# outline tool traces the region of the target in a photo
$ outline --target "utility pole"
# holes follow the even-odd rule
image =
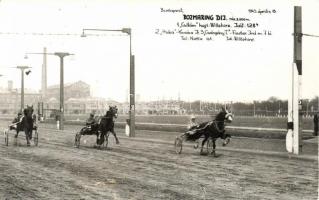
[[[301,93],[302,85],[302,10],[300,6],[295,6],[294,9],[294,62],[296,65],[298,73],[297,82],[297,94],[294,94],[294,99],[298,101],[296,102],[298,106],[299,107],[294,110],[294,116],[298,119],[294,119],[294,129],[296,133],[294,133],[294,154],[298,154],[303,151],[302,150],[302,115],[301,111],[302,107]]]
[[[63,130],[64,128],[64,64],[63,60],[65,56],[73,55],[68,53],[62,52],[57,52],[53,54],[57,56],[60,58],[60,119],[59,130]]]
[[[302,128],[301,126],[302,122],[302,117],[301,113],[302,105],[301,97],[302,73],[302,17],[302,11],[300,6],[294,6],[294,31],[293,35],[294,39],[294,50],[292,72],[291,90],[290,97],[288,103],[288,125],[287,123],[288,132],[286,138],[286,145],[287,151],[295,154],[299,154],[302,150],[302,136],[301,138]]]
[[[131,137],[135,137],[135,59],[134,55],[130,55],[130,108],[129,112],[130,118],[130,132],[129,136]],[[131,50],[130,51],[131,53]]]
[[[21,112],[23,112],[24,106],[24,70],[29,68],[31,67],[25,66],[17,66],[17,68],[21,70],[21,103],[20,101],[21,105],[20,108]]]
[[[47,51],[46,47],[44,47],[43,52],[43,56],[42,73],[42,82],[41,86],[42,100],[43,102],[43,98],[44,99],[46,95],[47,83]]]
[[[133,54],[132,53],[132,29],[130,28],[124,28],[120,29],[82,29],[82,32],[81,37],[86,37],[85,31],[95,31],[114,32],[121,32],[127,34],[129,37],[129,46],[130,50],[129,55],[130,67],[130,71],[129,75],[130,79],[130,88],[129,101],[130,99],[129,106],[129,115],[130,121],[129,125],[130,129],[129,133],[129,137],[135,137],[135,58]]]

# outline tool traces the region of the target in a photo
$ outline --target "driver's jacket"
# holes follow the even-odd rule
[[[16,116],[12,122],[13,124],[14,122],[14,124],[19,122],[21,118],[17,117]]]
[[[93,131],[97,130],[97,123],[95,119],[93,118],[88,118],[86,122],[86,124],[87,128],[88,128]]]
[[[89,118],[88,120],[87,118],[86,125],[89,126],[90,126],[96,123],[96,120],[93,118]]]
[[[17,128],[17,124],[22,121],[22,116],[20,117],[17,116],[17,118],[16,116],[12,122],[13,123],[9,126],[10,128],[10,130],[15,129]]]
[[[199,124],[195,122],[192,122],[192,121],[188,124],[188,128],[187,126],[188,130],[192,130],[198,127]]]

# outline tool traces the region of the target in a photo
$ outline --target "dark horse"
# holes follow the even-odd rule
[[[114,119],[118,117],[117,116],[118,108],[115,106],[109,106],[109,109],[104,116],[99,116],[95,117],[95,123],[88,125],[80,130],[80,132],[76,133],[75,138],[75,147],[79,147],[80,145],[80,140],[82,135],[96,135],[97,139],[96,138],[96,143],[97,147],[102,147],[100,146],[104,144],[107,148],[109,132],[111,132],[114,136],[116,140],[116,143],[119,144],[119,141],[114,130]]]
[[[34,126],[35,118],[34,120],[33,110],[34,112],[33,106],[26,106],[28,107],[23,110],[23,116],[20,121],[20,122],[17,123],[16,132],[15,138],[17,138],[19,133],[19,131],[24,131],[26,136],[27,144],[27,146],[30,146],[30,141],[32,138],[32,132],[34,128],[37,128]]]
[[[110,106],[109,109],[104,116],[100,118],[98,125],[98,134],[99,134],[97,138],[97,145],[100,146],[104,143],[104,141],[108,142],[108,132],[111,132],[115,138],[116,139],[116,143],[119,144],[119,141],[114,130],[114,121],[117,116],[118,108],[115,106]]]
[[[183,136],[185,137],[185,140],[195,141],[204,136],[204,140],[202,141],[201,150],[201,155],[203,152],[203,148],[206,142],[211,138],[212,140],[213,149],[212,154],[215,155],[215,151],[216,145],[215,143],[218,138],[220,138],[224,140],[223,145],[224,146],[228,144],[231,136],[229,134],[225,134],[225,122],[231,122],[233,118],[233,115],[227,110],[223,108],[221,112],[218,113],[213,121],[201,123],[197,129],[194,133],[195,134],[190,134],[190,132],[186,132]]]

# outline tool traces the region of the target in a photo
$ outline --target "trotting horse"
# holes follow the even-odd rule
[[[106,148],[108,144],[108,140],[109,132],[111,132],[114,136],[118,145],[119,141],[114,130],[114,119],[118,117],[117,116],[118,108],[115,106],[109,106],[109,109],[104,116],[100,117],[96,117],[95,119],[97,123],[90,126],[92,127],[85,127],[80,130],[80,132],[76,133],[75,138],[75,147],[79,147],[80,145],[80,140],[82,135],[96,135],[97,139],[96,138],[96,143],[97,147],[102,147],[100,146],[104,144]]]
[[[231,136],[229,134],[225,134],[225,122],[231,122],[233,118],[233,115],[226,109],[222,108],[222,111],[218,113],[213,121],[201,123],[197,129],[196,131],[192,132],[188,131],[181,136],[176,138],[175,143],[176,150],[177,153],[181,153],[182,146],[182,142],[183,140],[190,141],[195,141],[202,137],[204,137],[204,138],[201,145],[201,149],[200,153],[203,154],[203,150],[205,143],[209,141],[208,140],[212,142],[213,148],[211,152],[209,152],[215,156],[217,155],[215,153],[216,145],[215,143],[218,138],[220,138],[224,140],[223,145],[224,146],[228,144]]]
[[[213,149],[212,153],[215,157],[216,156],[215,152],[216,146],[216,141],[219,137],[220,138],[224,140],[223,145],[224,146],[228,144],[230,140],[230,134],[225,134],[225,122],[231,123],[233,118],[233,117],[232,113],[225,109],[222,109],[222,111],[216,115],[215,119],[213,121],[206,123],[203,130],[204,140],[202,141],[201,150],[201,155],[203,152],[203,148],[208,139],[211,138],[213,143]],[[204,125],[199,125],[202,126]]]
[[[116,139],[116,143],[119,144],[119,141],[116,134],[114,130],[114,121],[116,117],[117,119],[117,114],[118,110],[117,106],[110,106],[108,111],[107,111],[105,116],[102,117],[99,121],[98,130],[99,136],[97,139],[97,145],[100,146],[105,142],[107,143],[108,141],[108,132],[111,132],[115,138]]]
[[[27,144],[27,146],[30,146],[30,141],[32,138],[32,132],[34,128],[34,123],[33,110],[34,112],[33,106],[26,106],[28,107],[23,110],[23,116],[21,119],[20,123],[17,123],[16,133],[15,138],[17,138],[19,133],[19,131],[24,131],[26,136]]]

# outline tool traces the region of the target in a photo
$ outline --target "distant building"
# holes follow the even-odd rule
[[[182,114],[185,112],[181,107],[181,105],[179,101],[169,100],[163,100],[159,101],[141,102],[136,102],[135,109],[136,114],[148,114],[165,115],[169,115]],[[124,114],[128,114],[129,110],[129,103],[123,103],[118,105],[119,111],[119,112]]]
[[[99,115],[105,114],[106,111],[109,105],[117,105],[119,110],[117,111],[121,114],[127,114],[129,111],[129,102],[122,103],[102,98],[90,97],[90,85],[82,81],[77,81],[77,82],[65,84],[64,91],[64,112],[66,115],[95,113]],[[60,109],[60,85],[54,85],[48,87],[46,91],[46,96],[43,98],[41,93],[35,92],[25,88],[25,95],[24,99],[25,105],[33,105],[37,113],[39,107],[41,111],[46,117],[51,117],[57,115]],[[136,100],[136,106],[135,108],[136,114],[182,114],[186,111],[182,109],[180,101],[167,100],[148,102],[140,101],[140,95],[137,93]],[[20,89],[13,89],[13,81],[8,81],[8,88],[0,92],[0,114],[15,114],[20,110],[21,100]]]
[[[64,91],[64,106],[65,114],[86,114],[90,113],[105,114],[106,110],[110,104],[110,102],[103,98],[91,97],[90,92],[90,85],[82,81],[78,81],[74,83],[69,83],[65,84]],[[48,116],[48,113],[55,113],[59,110],[60,102],[59,100],[60,96],[60,85],[54,85],[48,87],[46,91],[46,95],[43,106],[44,111]]]
[[[77,99],[75,98],[71,98],[66,101],[65,107],[66,113],[71,114],[83,114],[94,113],[100,115],[101,115],[105,114],[107,109],[110,104],[108,101],[103,98],[96,98],[90,97],[88,98],[81,98]]]
[[[66,101],[71,98],[86,98],[90,97],[90,85],[82,81],[76,81],[78,82],[64,84],[64,100]],[[60,99],[60,85],[52,85],[54,86],[49,86],[46,91],[46,94],[45,99],[48,100],[52,98]]]
[[[8,86],[7,90],[10,92],[14,91],[13,90],[13,81],[11,80],[8,81]]]
[[[59,110],[60,100],[59,102],[60,94],[60,89],[59,85],[54,85],[47,88],[46,94],[47,94],[43,100],[41,94],[31,90],[25,88],[24,101],[25,105],[33,105],[36,110],[39,102],[44,102],[43,109],[48,110]],[[90,99],[90,86],[82,81],[77,81],[79,82],[65,84],[64,90],[65,108],[69,108],[74,111],[76,106],[80,106],[79,110],[83,110],[78,113],[88,112],[85,106],[89,108],[91,107],[85,104],[85,100],[78,101],[84,104],[84,107],[80,105],[76,105],[71,101],[67,101],[70,99]],[[8,80],[8,87],[0,92],[0,114],[13,114],[17,113],[20,109],[21,103],[21,93],[20,89],[13,89],[13,82]],[[87,104],[91,104],[89,100]]]
[[[0,93],[0,113],[3,114],[15,114],[20,110],[21,102],[21,92],[16,89],[11,91],[8,91]],[[35,109],[37,105],[37,102],[39,102],[41,98],[41,95],[37,93],[25,93],[24,98],[24,104],[27,105],[33,105]]]

